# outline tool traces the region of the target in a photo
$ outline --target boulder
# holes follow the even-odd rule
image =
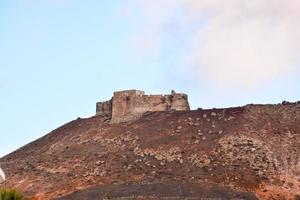
[[[1,168],[0,169],[0,184],[4,182],[6,179],[5,174]]]

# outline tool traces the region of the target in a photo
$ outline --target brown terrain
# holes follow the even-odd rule
[[[143,114],[138,120],[112,124],[107,116],[96,116],[85,119],[77,119],[55,130],[43,137],[0,159],[0,163],[8,178],[5,186],[16,188],[23,192],[26,196],[38,199],[82,200],[113,199],[238,199],[300,199],[300,103],[286,103],[275,105],[250,105],[234,108],[186,111],[171,111],[149,112]]]

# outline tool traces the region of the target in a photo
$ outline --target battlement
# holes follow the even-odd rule
[[[188,96],[185,94],[172,91],[170,95],[145,95],[144,91],[136,90],[125,90],[115,92],[111,100],[103,102],[98,102],[96,105],[96,115],[106,116],[111,119],[111,123],[116,123],[134,120],[137,119],[145,113],[147,112],[164,111],[169,111],[173,110],[180,111],[190,110],[188,100]]]
[[[129,96],[133,96],[144,95],[145,94],[144,91],[136,90],[126,90],[122,91],[118,91],[114,92],[114,96],[122,96],[126,95]]]

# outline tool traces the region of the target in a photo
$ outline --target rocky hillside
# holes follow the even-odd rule
[[[26,196],[38,199],[87,199],[91,200],[100,199],[199,199],[203,198],[232,199],[300,199],[300,104],[278,105],[251,105],[235,108],[174,112],[161,112],[147,113],[140,119],[136,121],[117,124],[110,124],[105,117],[93,117],[86,119],[77,119],[57,129],[40,139],[31,143],[0,159],[0,166],[6,171],[8,179],[7,186],[17,188],[24,192]]]

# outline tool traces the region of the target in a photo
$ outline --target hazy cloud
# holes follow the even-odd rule
[[[169,31],[165,29],[168,25],[176,23],[176,27],[180,30],[187,31],[185,38],[181,39],[186,50],[180,59],[182,65],[189,66],[193,73],[197,73],[201,76],[206,78],[213,83],[225,86],[251,86],[263,83],[273,78],[295,71],[297,63],[300,59],[300,28],[299,24],[300,14],[300,4],[298,0],[253,0],[249,1],[243,0],[153,0],[130,0],[127,6],[131,17],[142,16],[140,31],[134,37],[137,45],[140,49],[147,48],[146,53],[157,52],[163,48],[165,39],[168,37]]]

